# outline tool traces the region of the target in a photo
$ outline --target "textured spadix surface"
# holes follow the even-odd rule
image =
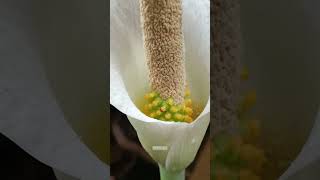
[[[143,114],[137,107],[135,102],[142,98],[144,93],[149,89],[148,71],[144,54],[142,32],[140,21],[139,1],[112,0],[110,3],[111,7],[110,32],[111,43],[110,60],[110,103],[126,115],[136,130],[141,143],[147,152],[158,162],[163,165],[166,169],[174,171],[183,169],[192,162],[200,145],[209,123],[210,100],[209,99],[209,67],[210,63],[209,48],[209,1],[198,1],[186,0],[182,2],[183,10],[183,29],[185,41],[186,73],[192,96],[194,102],[202,105],[204,109],[197,119],[192,123],[187,123],[165,122],[150,118]],[[163,150],[155,150],[159,148]]]
[[[165,99],[172,98],[176,103],[180,104],[184,101],[185,83],[185,75],[184,52],[184,46],[182,28],[182,13],[181,0],[162,1],[154,0],[140,0],[141,23],[143,28],[143,35],[146,58],[148,63],[150,84],[153,90],[159,93],[161,97]]]

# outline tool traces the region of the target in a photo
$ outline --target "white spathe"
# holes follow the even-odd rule
[[[68,122],[62,109],[59,105],[52,89],[52,85],[47,79],[47,73],[42,63],[48,58],[43,56],[43,47],[39,43],[39,33],[37,33],[34,21],[37,17],[46,15],[42,14],[34,15],[35,7],[39,1],[25,0],[27,1],[9,0],[0,1],[0,91],[0,132],[11,140],[29,154],[46,165],[79,179],[92,180],[101,180],[109,178],[109,167],[95,156],[95,155],[82,141],[79,135],[75,133]],[[60,74],[67,74],[72,72],[61,71]],[[77,9],[82,6],[74,1],[77,5]],[[60,1],[64,6],[68,3]],[[52,18],[49,23],[56,19]],[[72,52],[69,48],[67,52]],[[39,7],[46,10],[43,6]],[[57,14],[61,15],[61,11]]]
[[[138,109],[135,102],[143,97],[143,94],[147,92],[149,86],[148,77],[148,71],[144,54],[142,32],[140,23],[139,0],[130,1],[124,0],[111,0],[110,5],[110,74],[110,103],[123,113],[127,115],[131,123],[136,130],[140,141],[145,150],[159,163],[163,165],[167,170],[176,171],[184,169],[193,161],[201,143],[210,121],[210,101],[209,94],[210,88],[209,84],[210,66],[210,10],[209,1],[203,1],[183,0],[183,28],[185,40],[185,49],[187,80],[191,91],[193,101],[203,105],[204,109],[198,118],[192,123],[164,122],[148,117]]]

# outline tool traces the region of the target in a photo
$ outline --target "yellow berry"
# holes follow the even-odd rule
[[[190,107],[192,106],[192,100],[190,99],[186,99],[185,102],[185,106]]]
[[[183,119],[183,115],[182,115],[178,113],[174,115],[175,119],[179,121],[182,121]]]
[[[155,99],[152,103],[153,107],[157,107],[161,102],[161,100],[162,99],[159,98]]]
[[[156,97],[156,93],[154,92],[150,92],[152,93],[147,93],[144,97],[145,99],[150,101],[154,99],[152,98],[155,98]]]
[[[189,89],[187,88],[186,87],[185,94],[185,99],[183,103],[179,105],[175,104],[173,98],[169,98],[165,100],[160,97],[159,94],[153,91],[149,92],[150,93],[145,94],[144,98],[148,101],[143,107],[143,112],[148,115],[152,118],[156,118],[157,119],[166,121],[171,120],[183,122],[192,122],[193,120],[191,116],[192,116],[193,112],[192,105],[192,101],[190,98],[191,93]]]
[[[165,121],[167,120],[163,117],[160,117],[160,120]]]
[[[151,112],[149,116],[152,118],[153,118],[157,115],[153,112],[152,113]]]
[[[174,105],[174,102],[172,98],[168,98],[170,99],[167,99],[167,103],[171,106]]]
[[[157,115],[155,116],[161,116],[162,112],[159,110],[157,110],[155,114]]]
[[[180,109],[176,106],[172,106],[170,109],[171,112],[174,113],[178,112],[179,110]]]
[[[154,92],[152,92],[149,94],[151,98],[154,98],[157,94]]]
[[[192,118],[190,116],[186,115],[184,118],[184,121],[190,123],[192,122]]]
[[[165,119],[170,120],[172,115],[169,113],[167,113],[164,115]]]
[[[191,116],[193,112],[193,110],[189,107],[185,107],[184,110],[187,115]]]

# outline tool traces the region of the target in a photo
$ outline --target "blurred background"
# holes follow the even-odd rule
[[[42,65],[51,90],[56,99],[59,106],[63,112],[67,121],[85,144],[102,162],[108,163],[110,158],[109,153],[109,133],[107,113],[109,109],[108,106],[108,64],[106,60],[106,51],[108,42],[106,41],[107,33],[106,21],[108,12],[106,5],[106,1],[102,0],[89,1],[83,0],[62,0],[52,1],[30,0],[23,1],[17,0],[0,0],[0,40],[11,41],[9,52],[1,52],[0,57],[0,62],[10,54],[19,54],[19,50],[22,55],[30,53],[29,49],[33,49],[37,57],[34,61],[40,60]],[[0,137],[0,162],[1,166],[0,175],[1,180],[13,180],[20,179],[33,180],[42,179],[46,180],[55,179],[51,169],[30,156],[11,141],[2,136]],[[19,37],[22,41],[31,42],[26,45],[14,40]],[[6,45],[3,43],[1,47]]]
[[[109,145],[109,132],[108,103],[109,98],[107,72],[108,72],[106,56],[106,51],[107,47],[105,22],[106,12],[105,1],[101,0],[90,1],[82,0],[74,0],[62,1],[64,0],[50,1],[32,0],[33,27],[39,41],[39,50],[41,53],[43,65],[51,88],[66,118],[76,133],[80,136],[82,140],[97,156],[103,162],[108,163],[110,158]]]
[[[1,180],[22,180],[20,179],[29,180],[57,180],[52,169],[44,164],[35,159],[22,149],[13,142],[0,133],[0,177]]]
[[[232,148],[234,155],[231,159],[230,153],[226,150],[229,145],[221,143],[226,137],[219,137],[216,145],[225,153],[217,152],[215,158],[222,157],[221,161],[229,166],[221,171],[220,175],[228,174],[232,176],[236,173],[241,173],[251,177],[256,180],[256,175],[260,174],[259,178],[269,180],[278,179],[298,156],[306,142],[310,134],[316,118],[320,103],[320,85],[319,81],[320,73],[319,49],[320,37],[320,28],[319,20],[320,14],[318,10],[320,6],[319,1],[313,0],[253,1],[241,1],[241,28],[242,38],[241,47],[242,51],[241,62],[247,68],[249,79],[242,83],[241,100],[250,107],[241,116],[242,130],[241,141],[235,138]],[[310,173],[306,173],[290,179],[319,179],[320,174]],[[264,167],[262,171],[256,167]],[[230,143],[233,138],[227,138]],[[313,142],[314,148],[318,142]],[[315,158],[312,153],[309,158]]]

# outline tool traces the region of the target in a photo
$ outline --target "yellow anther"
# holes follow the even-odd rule
[[[151,101],[152,100],[154,100],[152,99],[156,97],[156,93],[154,92],[150,92],[152,93],[147,93],[144,97],[146,98],[144,99]]]
[[[190,123],[192,122],[192,118],[191,117],[186,115],[185,117],[184,115],[184,121]]]
[[[152,91],[149,93],[145,94],[145,98],[149,102],[142,106],[142,111],[150,117],[153,118],[161,120],[170,121],[191,122],[193,121],[192,117],[194,113],[193,110],[192,105],[192,101],[190,98],[190,94],[191,94],[189,89],[185,89],[185,98],[183,103],[178,105],[174,102],[173,98],[169,98],[165,100],[160,97],[158,93]]]
[[[184,115],[182,115],[178,113],[174,115],[175,119],[179,121],[182,121],[184,117],[182,116]]]
[[[192,106],[192,101],[189,97],[189,99],[186,99],[185,102],[185,106],[190,107]]]
[[[184,110],[187,115],[191,116],[193,112],[193,110],[189,107],[185,107]]]
[[[160,117],[160,120],[165,121],[167,120],[163,117]]]
[[[149,110],[151,110],[153,107],[152,103],[151,103],[147,105]]]
[[[170,120],[172,116],[171,113],[167,113],[164,115],[165,119]]]
[[[159,101],[155,100],[152,102],[153,107],[156,107],[159,103]]]
[[[183,103],[182,107],[181,105],[181,109],[184,113],[185,112],[185,108],[188,107]]]
[[[151,112],[149,116],[152,118],[153,118],[157,115],[153,112],[152,113]]]
[[[176,106],[172,106],[170,109],[171,112],[174,113],[178,112],[179,110],[180,109]]]
[[[149,93],[150,98],[154,98],[157,94],[154,92],[150,92],[152,93]]]
[[[159,110],[156,111],[156,116],[161,116],[162,112]]]
[[[160,104],[161,100],[160,98],[156,98],[152,103],[153,107],[156,107]]]
[[[171,106],[174,105],[174,102],[172,98],[168,98],[170,99],[167,99],[167,103]]]

